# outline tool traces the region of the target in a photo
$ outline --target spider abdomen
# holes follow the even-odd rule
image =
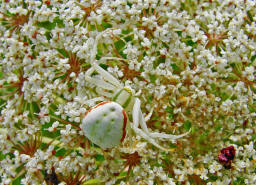
[[[82,123],[81,127],[83,131],[85,136],[93,143],[99,146],[103,149],[111,148],[119,145],[123,140],[125,136],[125,130],[127,122],[127,117],[125,112],[123,108],[117,103],[109,101],[105,101],[95,106],[89,110],[82,121]]]

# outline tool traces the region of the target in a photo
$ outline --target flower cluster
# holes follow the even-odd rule
[[[255,150],[256,126],[256,1],[252,0],[127,0],[1,0],[0,6],[0,184],[7,184],[129,184],[205,184],[209,185],[224,184],[256,184],[256,154]],[[161,132],[177,135],[192,130],[187,136],[174,141],[166,139],[159,140],[162,147],[174,149],[169,153],[161,151],[130,130],[128,136],[119,147],[103,150],[89,141],[84,135],[80,128],[81,121],[88,110],[99,100],[108,100],[108,92],[101,91],[94,85],[85,80],[86,73],[91,66],[90,60],[96,37],[103,33],[96,47],[96,62],[125,86],[131,87],[134,91],[139,92],[138,97],[141,101],[141,111],[146,115],[153,109],[153,114],[146,124],[150,131]]]

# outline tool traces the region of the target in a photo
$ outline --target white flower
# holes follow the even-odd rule
[[[256,157],[256,155],[254,147],[254,143],[252,142],[250,142],[249,145],[245,145],[244,148],[245,146],[245,150],[246,152],[245,153],[248,157],[249,158],[253,156]]]
[[[150,47],[151,45],[151,43],[148,38],[145,37],[143,40],[142,44],[141,42],[142,46],[146,47]]]
[[[209,166],[209,172],[212,173],[218,172],[218,171],[222,169],[222,166],[218,163],[215,161]]]
[[[0,3],[0,18],[3,24],[0,25],[0,122],[0,149],[5,158],[0,161],[2,183],[11,184],[23,162],[25,174],[22,178],[22,184],[42,184],[44,170],[48,170],[49,174],[55,169],[57,176],[62,175],[76,174],[79,170],[86,180],[93,179],[100,179],[108,184],[116,184],[115,172],[127,172],[125,160],[121,158],[120,153],[138,153],[141,157],[140,163],[132,168],[129,179],[129,184],[173,184],[186,181],[195,175],[207,184],[230,184],[243,174],[245,184],[255,184],[255,163],[256,157],[253,140],[255,131],[254,124],[255,120],[254,103],[256,97],[254,87],[256,61],[251,61],[256,55],[255,37],[256,31],[255,0],[217,1],[202,0],[199,4],[197,1],[157,0],[79,0],[52,0],[48,1],[22,0],[5,0]],[[106,91],[99,96],[101,89],[85,81],[85,74],[91,66],[90,61],[105,66],[111,74],[127,87],[132,88],[141,102],[142,114],[146,116],[154,107],[153,112],[146,124],[153,131],[173,133],[177,131],[182,132],[184,123],[189,120],[192,124],[193,131],[176,144],[176,151],[168,154],[153,149],[151,144],[140,140],[136,133],[131,133],[127,127],[126,137],[120,146],[103,152],[99,148],[88,143],[79,126],[88,109],[103,101],[114,101],[107,95],[119,92]],[[240,147],[236,146],[236,155],[231,164],[232,170],[224,170],[222,164],[215,159],[222,147],[231,143],[222,143],[227,140],[240,143]],[[44,144],[31,156],[15,151],[14,144],[28,142],[37,134],[41,135]],[[209,141],[209,151],[200,151],[205,143],[197,142],[206,130],[209,134],[205,141]],[[95,57],[91,55],[97,35],[107,29],[111,30],[104,33],[96,47]],[[169,179],[169,166],[165,163],[169,161],[175,175]],[[215,175],[219,178],[214,182],[208,178],[208,172]],[[171,140],[164,139],[159,142],[168,148]],[[129,121],[133,123],[133,118],[129,116]],[[128,183],[124,178],[121,184]],[[67,149],[62,158],[63,149]],[[7,153],[14,153],[13,158]],[[122,42],[122,49],[118,46]],[[96,72],[92,76],[99,76]],[[50,146],[47,142],[53,141]],[[135,69],[137,76],[133,75]],[[72,57],[71,53],[79,62]]]

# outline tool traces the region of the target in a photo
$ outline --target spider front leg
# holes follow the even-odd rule
[[[147,124],[140,124],[143,121],[140,120],[144,120],[144,123],[145,123],[144,117],[143,116],[141,112],[140,105],[140,100],[137,98],[136,97],[132,113],[133,119],[133,123],[131,123],[131,127],[134,131],[135,133],[139,135],[146,140],[155,146],[160,149],[169,152],[174,150],[172,149],[168,149],[161,146],[156,142],[154,138],[149,135],[149,132],[146,125]],[[140,125],[142,129],[138,128],[139,126],[139,123]]]
[[[114,30],[114,28],[109,28],[105,30],[98,34],[93,42],[93,47],[91,51],[90,62],[92,65],[94,62],[96,57],[97,51],[98,42],[102,37],[104,34],[105,33],[109,32],[110,30]],[[115,57],[102,57],[100,60],[100,61],[105,60],[119,60],[129,62],[129,60],[121,58]]]
[[[92,63],[92,67],[90,69],[89,68],[85,74],[85,80],[95,85],[104,89],[109,90],[115,91],[116,90],[123,86],[118,82],[119,81],[115,78],[109,73],[103,69],[95,63]],[[91,76],[96,70],[99,74],[104,80],[96,78]]]
[[[110,29],[107,29],[97,35],[94,41],[92,50],[91,51],[90,61],[89,61],[91,65],[91,68],[86,72],[85,77],[86,80],[96,85],[97,86],[102,88],[106,90],[110,90],[114,91],[118,89],[122,89],[123,87],[121,83],[113,76],[108,72],[99,66],[97,63],[98,62],[100,63],[102,61],[111,59],[112,60],[125,60],[126,62],[126,59],[124,59],[116,57],[102,57],[99,61],[96,61],[96,57],[97,51],[98,41],[102,38],[103,34],[111,30],[113,30],[113,28],[108,28]],[[103,80],[91,77],[91,76],[94,71],[96,71],[104,80],[103,82]]]
[[[154,139],[155,138],[163,138],[168,139],[175,140],[179,138],[183,137],[189,133],[191,131],[189,131],[186,133],[179,135],[175,135],[162,133],[154,132],[149,132],[148,128],[147,127],[145,119],[141,111],[140,105],[140,101],[137,97],[135,100],[133,111],[133,115],[134,127],[137,131],[139,125],[141,126],[142,130],[143,133],[147,135],[144,138],[146,137],[151,140],[147,140],[150,142],[154,145],[161,149],[162,147],[157,144]],[[152,110],[149,114],[149,117],[152,113]],[[149,119],[148,117],[147,115],[147,119]],[[165,149],[163,150],[167,150],[169,149]],[[153,140],[154,143],[152,143]]]
[[[112,84],[116,87],[120,89],[121,87],[122,89],[122,86],[120,82],[113,76],[108,72],[99,66],[98,64],[94,63],[93,62],[92,66],[105,80]]]
[[[168,149],[161,146],[152,138],[149,136],[143,131],[137,127],[136,127],[132,125],[131,126],[132,130],[133,129],[135,133],[139,135],[146,140],[156,147],[162,150],[169,152],[175,150],[173,149]]]
[[[147,127],[146,122],[152,114],[153,110],[152,112],[153,108],[150,112],[146,119],[146,120],[145,120],[140,108],[139,107],[140,112],[140,116],[141,120],[140,124],[143,130],[149,135],[154,138],[161,138],[175,140],[185,136],[189,133],[190,133],[191,129],[187,132],[183,134],[177,135],[168,134],[155,132],[149,132]],[[140,100],[138,100],[137,103],[139,105],[135,105],[140,107]]]

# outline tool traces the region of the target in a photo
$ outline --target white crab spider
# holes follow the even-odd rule
[[[88,111],[82,121],[81,127],[84,134],[91,142],[98,145],[103,149],[111,148],[119,145],[123,141],[126,134],[126,128],[127,124],[135,133],[143,138],[158,148],[166,151],[170,151],[170,149],[165,148],[159,145],[155,140],[157,138],[163,138],[173,140],[180,138],[188,134],[190,131],[186,133],[180,135],[176,135],[154,132],[150,132],[147,127],[146,122],[150,117],[153,111],[153,108],[145,119],[140,108],[141,102],[132,91],[130,88],[125,87],[114,77],[110,73],[106,71],[102,68],[95,62],[94,63],[97,47],[97,43],[101,35],[107,31],[105,31],[96,37],[93,48],[91,58],[91,68],[86,72],[85,76],[85,80],[92,84],[96,85],[98,93],[113,99],[110,101],[105,101],[95,106]],[[101,77],[101,79],[91,75],[96,71]],[[130,122],[128,118],[127,113],[132,113],[132,122]],[[115,59],[123,60],[121,59],[112,57]],[[104,56],[101,60],[105,60]]]

